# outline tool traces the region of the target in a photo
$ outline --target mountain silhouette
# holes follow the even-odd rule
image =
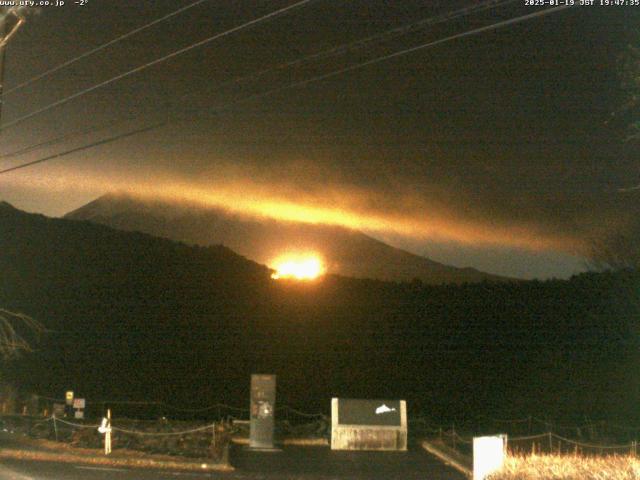
[[[357,231],[342,227],[278,221],[266,218],[252,219],[227,212],[221,209],[161,201],[142,200],[123,194],[108,194],[64,216],[68,219],[86,220],[128,231],[138,231],[191,244],[207,246],[221,244],[248,258],[265,265],[272,265],[275,258],[286,252],[316,252],[323,258],[327,272],[355,278],[368,278],[392,281],[407,281],[418,279],[426,284],[465,283],[475,283],[487,280],[507,280],[506,278],[484,273],[472,268],[457,268],[445,265],[388,245]]]
[[[278,402],[308,411],[327,411],[330,397],[406,399],[414,415],[427,413],[439,423],[481,414],[494,416],[551,415],[566,422],[615,415],[639,423],[637,370],[640,348],[638,332],[640,272],[585,273],[567,280],[504,282],[433,286],[412,282],[392,282],[327,275],[315,282],[274,281],[270,270],[221,246],[195,246],[136,232],[126,232],[93,223],[51,218],[23,212],[0,202],[0,308],[29,315],[48,328],[33,352],[2,366],[2,382],[11,382],[23,391],[58,398],[68,389],[91,402],[98,400],[162,401],[170,404],[202,407],[220,402],[238,406],[248,405],[251,373],[275,373],[278,377]],[[180,411],[139,410],[123,405],[113,407],[116,416],[178,415]]]

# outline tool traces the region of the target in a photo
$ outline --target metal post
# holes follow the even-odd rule
[[[107,411],[107,429],[105,437],[105,454],[110,454],[112,449],[111,446],[111,411],[109,408]]]
[[[57,442],[59,440],[58,437],[58,430],[57,425],[55,412],[52,416],[54,427],[55,437]]]
[[[6,53],[6,45],[2,45],[4,46],[0,46],[0,128],[2,124],[2,109],[4,101],[3,95],[4,85],[4,77],[6,58],[5,51]],[[4,39],[6,31],[6,22],[7,14],[3,15],[0,12],[0,43]]]
[[[3,94],[5,64],[7,43],[18,30],[25,21],[23,13],[27,11],[26,7],[22,6],[20,7],[5,8],[5,11],[0,13],[0,127],[1,125],[2,116]],[[7,33],[7,19],[10,14],[14,16],[17,20]]]

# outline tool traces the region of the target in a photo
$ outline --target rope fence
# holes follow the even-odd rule
[[[104,410],[108,406],[124,405],[125,406],[138,406],[163,407],[171,411],[191,413],[203,413],[217,411],[218,418],[227,417],[231,415],[223,415],[223,412],[232,412],[244,414],[249,414],[249,408],[239,407],[222,403],[217,403],[202,407],[186,407],[173,405],[163,401],[140,401],[118,400],[107,400],[91,401],[87,400],[86,405],[100,406]],[[288,420],[290,416],[305,418],[314,419],[326,418],[328,414],[322,413],[305,412],[287,405],[277,405],[275,410],[285,415]],[[55,398],[44,396],[38,396],[38,398],[51,402],[58,403],[65,403],[64,399]]]
[[[194,424],[187,421],[168,421],[160,419],[154,422],[142,422],[125,418],[111,419],[109,413],[100,425],[93,421],[75,421],[54,415],[45,418],[20,415],[2,416],[0,422],[5,432],[24,435],[37,439],[60,442],[83,448],[104,449],[106,454],[110,453],[112,442],[115,447],[152,453],[175,455],[197,458],[224,458],[232,434],[230,422],[211,422]]]
[[[242,420],[229,414],[225,422],[220,421],[186,425],[193,422],[160,420],[155,421],[133,420],[125,418],[110,421],[110,428],[117,441],[118,446],[143,450],[146,446],[153,451],[178,450],[176,441],[180,442],[182,449],[185,442],[195,444],[201,453],[203,448],[208,448],[216,434],[216,429],[226,429],[227,434],[232,434],[235,429],[233,420]],[[638,443],[635,439],[627,443],[587,441],[549,431],[530,435],[507,435],[507,447],[509,452],[520,454],[546,454],[607,455],[612,454],[629,455],[638,455]],[[13,415],[0,418],[6,432],[6,425],[24,423],[26,432],[40,438],[54,438],[59,441],[72,442],[85,441],[95,447],[99,445],[103,437],[98,431],[101,426],[95,422],[75,421],[53,415],[44,418]],[[425,417],[416,417],[409,420],[412,429],[419,429],[422,434],[432,438],[437,438],[445,445],[465,455],[472,455],[474,436],[460,433],[452,426],[446,429],[436,426]],[[284,434],[328,435],[330,423],[324,414],[303,412],[285,405],[280,408],[312,421],[297,427],[292,426],[286,421],[282,421],[279,427]],[[241,428],[248,428],[243,419]]]
[[[527,425],[528,430],[534,430],[536,425],[542,425],[545,431],[556,431],[560,430],[578,432],[593,430],[597,429],[602,430],[612,430],[624,432],[631,432],[635,434],[640,434],[640,426],[621,425],[603,420],[599,421],[590,421],[588,420],[584,423],[576,425],[570,425],[547,420],[532,416],[514,419],[499,419],[487,416],[482,416],[481,418],[492,423],[512,426],[523,425]]]
[[[516,418],[496,418],[484,415],[475,419],[463,418],[463,426],[456,430],[456,425],[442,427],[425,416],[410,416],[408,422],[410,426],[409,433],[414,438],[436,437],[445,444],[457,450],[466,451],[472,449],[473,439],[472,435],[462,435],[458,432],[472,432],[476,435],[499,433],[507,434],[509,449],[515,452],[568,453],[633,453],[637,453],[640,427],[586,419],[584,423],[571,425],[531,416]],[[217,422],[225,422],[230,425],[239,421],[234,428],[249,428],[244,424],[249,418],[249,409],[223,403],[216,403],[206,406],[179,406],[161,401],[111,400],[87,400],[88,410],[95,417],[101,417],[107,406],[132,406],[132,410],[125,408],[119,413],[128,417],[112,427],[114,433],[144,437],[176,437],[214,430]],[[306,412],[287,405],[278,405],[276,409],[278,420],[276,427],[283,434],[295,434],[328,435],[331,416],[321,412]],[[153,432],[148,429],[129,428],[127,424],[143,426],[148,423],[152,427],[160,421],[168,421],[164,413],[169,412],[206,413],[215,412],[216,422],[209,422],[176,431]],[[33,419],[32,425],[41,429],[47,422],[53,422],[58,436],[58,428],[70,427],[74,429],[99,428],[95,423],[77,423],[58,416],[49,415],[45,418]],[[146,412],[147,419],[132,420],[138,407],[155,407],[161,409],[154,418],[152,409]],[[31,399],[61,404],[65,403],[64,399],[35,395]]]
[[[591,443],[565,437],[552,432],[548,432],[540,434],[515,437],[507,436],[507,448],[510,453],[525,454],[559,454],[594,455],[625,454],[638,455],[638,442],[634,440],[629,443],[617,444]],[[455,450],[468,455],[472,452],[473,436],[461,436],[454,430],[437,432],[442,443]]]

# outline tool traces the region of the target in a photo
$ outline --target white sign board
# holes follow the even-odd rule
[[[84,419],[84,411],[82,410],[75,410],[74,415],[75,418],[78,419]]]
[[[473,440],[473,480],[484,480],[490,475],[500,470],[504,463],[506,451],[506,435],[500,435],[496,436],[476,437]]]
[[[85,404],[86,402],[84,398],[75,398],[73,401],[73,408],[76,409],[83,409],[85,408]]]

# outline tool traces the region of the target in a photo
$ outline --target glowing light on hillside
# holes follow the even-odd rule
[[[315,256],[293,257],[287,256],[279,258],[273,262],[273,268],[277,271],[271,275],[273,279],[313,280],[322,275],[325,271],[323,264],[319,257]]]

